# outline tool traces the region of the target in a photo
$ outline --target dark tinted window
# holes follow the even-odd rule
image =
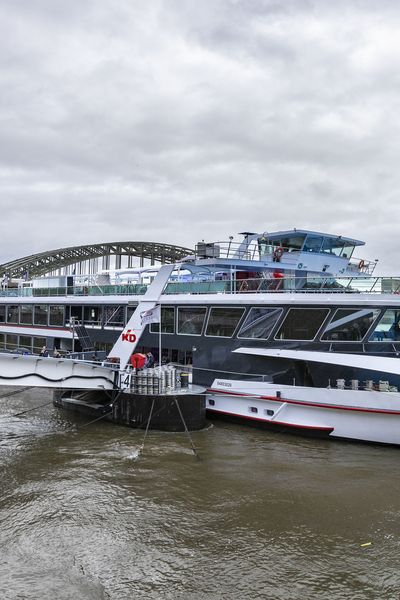
[[[233,334],[244,312],[245,308],[218,308],[220,307],[211,309],[206,331],[206,336],[212,336],[231,337]]]
[[[380,309],[338,309],[329,323],[326,328],[322,339],[332,341],[360,341],[362,340],[372,324],[380,313]]]
[[[49,321],[50,325],[57,326],[63,326],[64,324],[64,307],[61,305],[58,305],[54,306],[50,306],[50,310]]]
[[[244,323],[239,332],[238,337],[245,338],[267,339],[275,326],[283,311],[283,308],[252,308],[246,318]]]
[[[173,307],[161,307],[161,333],[174,333],[175,329],[174,323],[175,319],[175,311]],[[150,326],[150,331],[154,333],[159,333],[159,323],[152,323]]]
[[[197,335],[201,335],[203,325],[206,313],[206,308],[190,307],[178,307],[178,333],[182,334]]]
[[[4,305],[0,305],[0,322],[5,322],[6,308],[6,306]]]
[[[35,305],[34,310],[34,324],[41,325],[47,325],[48,306],[44,305]]]
[[[33,305],[21,305],[20,310],[20,323],[23,324],[32,324],[33,322]]]
[[[290,309],[287,314],[276,336],[276,339],[299,340],[313,340],[329,312],[329,309],[298,309]]]
[[[13,334],[7,334],[6,337],[6,348],[9,350],[15,350],[18,346],[18,336]]]
[[[16,305],[10,305],[8,306],[7,307],[7,322],[9,323],[13,323],[17,324],[19,321],[19,307]]]

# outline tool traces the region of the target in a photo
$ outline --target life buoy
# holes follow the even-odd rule
[[[277,247],[274,251],[273,255],[276,260],[279,262],[284,252],[283,248],[281,247]]]
[[[359,270],[362,270],[363,269],[365,265],[365,261],[362,259],[361,261],[360,259],[358,266]]]

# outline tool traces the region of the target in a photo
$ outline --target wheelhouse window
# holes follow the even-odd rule
[[[19,320],[19,309],[18,305],[8,305],[7,308],[7,323],[9,323],[18,324]]]
[[[174,326],[175,318],[175,311],[174,307],[161,307],[161,333],[173,334],[175,331],[175,324]],[[153,333],[159,333],[159,323],[150,323],[150,331]]]
[[[303,249],[304,252],[314,252],[318,253],[321,252],[321,249],[323,241],[323,237],[321,236],[311,235],[307,235],[305,243]]]
[[[48,306],[46,305],[35,305],[34,310],[34,324],[37,325],[47,325],[48,317]]]
[[[33,305],[21,305],[20,310],[20,322],[21,324],[25,324],[32,325],[33,323]]]
[[[361,341],[364,337],[380,313],[380,309],[338,309],[327,326],[321,340],[334,341]]]
[[[3,349],[5,348],[5,334],[0,334],[0,348]]]
[[[61,305],[53,305],[55,306],[50,306],[49,319],[49,324],[54,326],[58,326],[59,327],[64,325],[64,307]]]
[[[178,334],[197,335],[201,335],[204,322],[206,314],[206,308],[194,307],[178,307]]]
[[[275,339],[288,340],[310,340],[314,339],[327,316],[329,312],[329,309],[315,309],[292,308],[288,312],[275,338]]]
[[[4,305],[0,305],[0,322],[3,323],[5,322],[6,316],[6,306]]]
[[[232,337],[233,334],[245,310],[244,308],[219,308],[211,308],[206,331],[206,336]]]
[[[369,341],[385,342],[386,341],[400,341],[400,310],[392,309],[386,309],[383,315],[369,339]]]
[[[239,332],[238,337],[252,339],[267,339],[270,335],[283,312],[283,308],[263,308],[253,307],[248,314]]]

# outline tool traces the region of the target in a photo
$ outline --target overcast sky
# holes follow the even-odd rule
[[[34,252],[83,243],[123,240],[157,241],[192,246],[199,240],[220,240],[244,230],[260,232],[294,228],[309,228],[364,239],[369,245],[357,255],[381,259],[381,273],[399,273],[400,105],[400,4],[393,1],[217,0],[0,0],[0,197],[2,232],[0,247],[0,262]]]

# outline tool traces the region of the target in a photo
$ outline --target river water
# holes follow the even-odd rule
[[[399,599],[400,593],[400,449],[394,448],[303,439],[217,422],[192,435],[201,459],[194,458],[185,434],[149,432],[143,452],[139,452],[144,432],[100,422],[84,427],[87,419],[63,412],[50,405],[16,418],[14,413],[51,401],[48,391],[33,390],[0,399],[0,450],[1,468],[0,509],[0,600],[28,599],[53,600],[126,600],[228,600]],[[8,390],[0,388],[0,397]]]

